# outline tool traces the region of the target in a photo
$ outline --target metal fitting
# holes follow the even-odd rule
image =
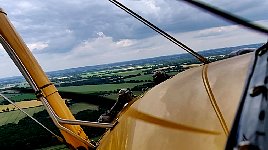
[[[250,143],[250,141],[243,141],[239,143],[237,150],[259,150],[261,149],[257,146]]]
[[[0,7],[0,13],[4,13],[6,15],[8,14]]]
[[[259,95],[259,94],[267,92],[267,90],[266,86],[262,85],[261,86],[257,86],[252,88],[250,92],[250,96],[254,97]]]

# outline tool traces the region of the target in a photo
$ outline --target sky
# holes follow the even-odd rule
[[[0,0],[0,5],[8,15],[10,20],[24,40],[45,71],[51,71],[77,67],[140,59],[144,58],[184,53],[184,51],[156,33],[120,9],[115,6],[107,0],[77,0],[73,1],[59,0]],[[188,46],[196,51],[249,44],[264,43],[267,41],[267,36],[258,33],[228,22],[220,18],[176,0],[118,0],[122,3],[160,28],[164,30]],[[268,18],[267,14],[268,0],[262,0],[203,0],[204,2],[235,14],[268,28]],[[0,78],[12,76],[20,75],[19,71],[12,62],[3,48],[0,45]]]

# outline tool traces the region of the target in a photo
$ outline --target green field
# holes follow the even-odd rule
[[[153,78],[151,74],[147,74],[149,75],[143,75],[135,77],[131,77],[131,78],[124,79],[124,81],[137,80],[141,81],[141,80],[145,81],[146,80],[153,80]]]
[[[12,98],[12,97],[20,95],[21,94],[4,94],[4,96],[6,96],[8,98]],[[0,96],[0,102],[4,101],[4,98]]]
[[[11,101],[12,100],[16,102],[24,100],[31,100],[36,99],[36,98],[35,94],[31,93],[26,93],[24,94],[19,94],[13,97],[11,97]]]
[[[104,72],[102,71],[100,72],[92,72],[84,73],[80,76],[83,78],[85,78],[95,76],[101,76],[99,77],[109,74],[105,72],[107,71]]]
[[[19,110],[15,110],[15,111],[4,112],[0,113],[0,126],[1,126],[8,123],[18,123],[20,119],[24,118],[27,116],[24,113]],[[44,108],[43,106],[40,106],[38,107],[23,109],[25,111],[30,115],[32,116],[32,115],[41,111],[45,109]]]
[[[110,73],[108,74],[110,75],[115,75],[122,76],[135,75],[141,73],[142,73],[143,70],[133,70],[131,71],[118,72],[112,73],[114,72]]]
[[[38,150],[70,150],[70,148],[69,148],[65,145],[55,145],[57,146],[53,146],[45,148],[37,149]]]
[[[86,77],[99,76],[99,77],[106,76],[110,76],[114,75],[121,76],[136,75],[136,74],[141,73],[142,75],[142,71],[146,70],[148,69],[142,69],[138,70],[124,71],[122,71],[118,72],[113,70],[112,71],[106,70],[108,71],[93,72],[85,73],[81,75],[81,77],[86,78]]]
[[[17,102],[25,100],[31,100],[36,99],[36,98],[35,94],[31,93],[22,93],[18,94],[4,94],[7,98],[11,99],[13,102]],[[0,101],[3,101],[4,100],[1,96],[0,99]]]
[[[118,94],[110,94],[103,97],[114,100],[117,100],[118,96]]]
[[[87,94],[98,92],[111,91],[124,88],[132,88],[138,85],[141,85],[145,83],[122,83],[120,84],[107,84],[95,85],[91,85],[75,86],[64,87],[60,87],[57,89],[61,92],[71,92]]]
[[[169,75],[176,75],[180,72],[171,72],[169,73],[167,74]]]

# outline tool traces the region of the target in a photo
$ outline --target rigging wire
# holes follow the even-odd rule
[[[209,62],[206,58],[201,55],[197,53],[193,50],[187,46],[170,35],[164,31],[153,24],[136,13],[119,2],[115,0],[108,0],[112,3],[132,16],[146,25],[158,33],[163,36],[167,39],[171,41],[173,43],[180,47],[184,50],[191,54],[195,57],[200,61],[205,64],[208,64]]]
[[[250,29],[254,30],[263,34],[268,35],[268,29],[265,28],[257,24],[252,23],[249,21],[245,19],[235,15],[219,9],[219,8],[214,7],[202,2],[194,0],[180,0],[183,1],[190,4],[207,11],[218,16],[223,18],[234,23],[236,23],[246,27]]]
[[[1,93],[0,94],[1,98],[2,97],[14,106],[19,109],[19,110],[25,114],[38,124],[43,128],[49,132],[59,140],[60,142],[65,143],[63,139],[64,138],[62,138],[53,132],[37,120],[33,117],[30,115],[25,111],[17,105],[11,100]]]

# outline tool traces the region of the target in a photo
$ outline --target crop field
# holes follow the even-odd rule
[[[10,109],[10,111],[8,112],[4,112],[0,111],[0,126],[1,126],[8,123],[17,123],[22,119],[25,117],[27,117],[24,113],[17,109],[15,110]],[[40,105],[39,101],[29,103],[29,101],[23,101],[25,102],[21,102],[15,103],[18,105],[23,108],[25,109],[22,109],[32,116],[34,114],[44,110],[44,107]],[[75,114],[76,114],[81,111],[86,110],[98,110],[98,106],[96,105],[85,103],[77,103],[73,104],[69,107],[72,113]],[[4,105],[6,106],[1,106],[2,108],[5,107],[9,106],[9,108],[14,108],[14,106],[12,105]],[[39,103],[39,106],[35,106],[38,105]]]
[[[60,87],[57,89],[61,92],[72,92],[79,93],[88,94],[96,92],[107,91],[111,91],[124,88],[132,88],[138,85],[141,85],[145,83],[122,83],[120,84],[108,84],[92,85],[75,86],[64,87]]]
[[[22,112],[19,110],[15,110],[13,111],[5,112],[1,112],[0,115],[0,126],[1,126],[8,123],[17,123],[23,118],[27,116]],[[40,107],[36,107],[24,109],[22,110],[26,111],[29,115],[33,116],[32,115],[41,111],[45,109],[44,108],[43,106],[38,106]]]
[[[41,106],[42,104],[42,102],[41,101],[33,100],[31,101],[26,101],[16,102],[15,104],[21,108],[27,108]],[[6,109],[11,110],[17,110],[17,108],[11,104],[7,104],[9,105],[0,105],[0,112],[3,112],[3,110],[8,110]]]

